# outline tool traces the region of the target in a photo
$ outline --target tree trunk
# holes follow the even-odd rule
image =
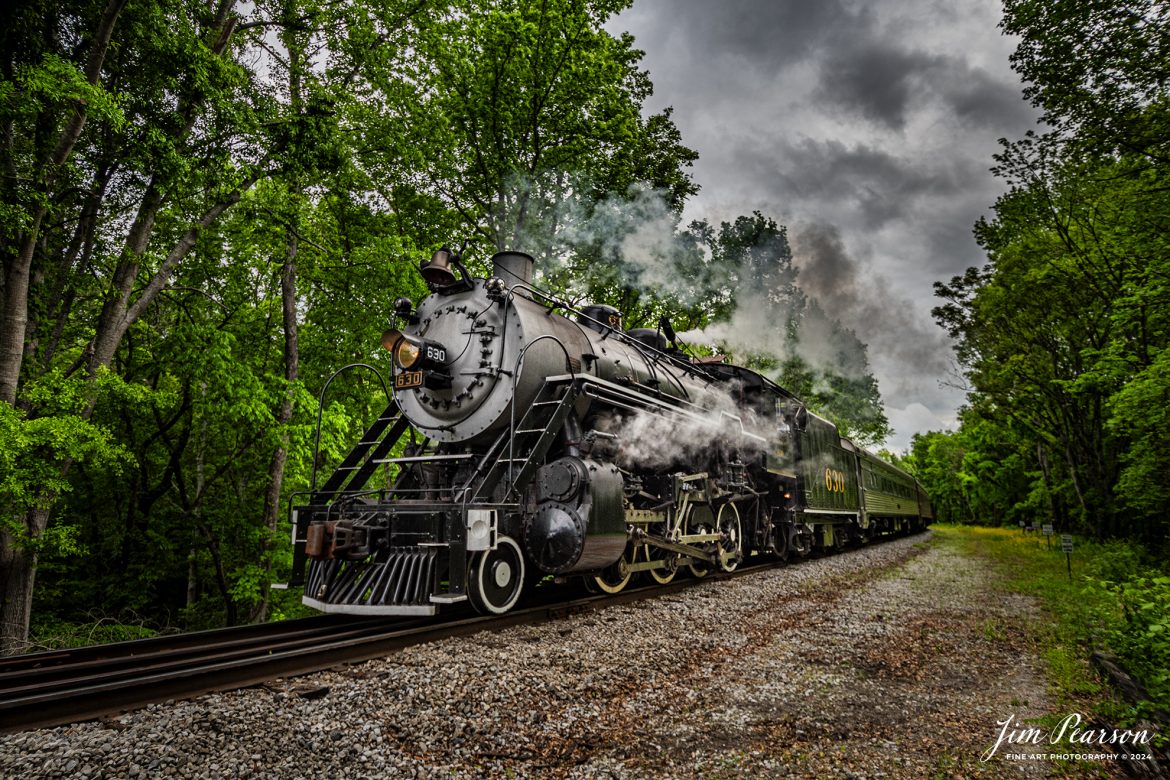
[[[32,226],[22,242],[18,253],[6,270],[2,316],[0,320],[0,402],[6,402],[15,406],[23,358],[28,318],[28,296],[32,263],[39,226],[45,215],[43,207],[34,220]]]
[[[1077,471],[1077,465],[1067,438],[1063,441],[1065,457],[1073,487],[1080,507],[1081,523],[1095,539],[1100,537],[1096,526],[1090,519],[1090,511],[1081,486]]]
[[[24,546],[7,531],[0,528],[0,617],[0,656],[10,656],[29,650],[28,633],[37,565],[37,555],[34,549]],[[39,540],[48,524],[49,514],[48,509],[33,509],[26,514],[25,523],[28,534],[34,543]]]
[[[1058,510],[1057,499],[1053,487],[1047,452],[1042,442],[1037,442],[1037,452],[1038,462],[1041,468],[1046,492],[1048,496],[1050,507],[1050,512],[1054,522],[1060,530],[1065,530],[1063,522]]]
[[[35,248],[40,238],[41,227],[48,213],[47,207],[41,206],[21,239],[18,255],[5,271],[5,288],[0,333],[0,400],[15,404],[24,353],[28,308],[28,291]],[[80,100],[75,106],[43,168],[44,177],[39,186],[47,201],[55,200],[58,176],[69,158],[86,124],[88,107]],[[84,74],[88,84],[97,86],[117,21],[128,0],[109,0],[93,36]],[[50,107],[41,115],[52,126],[57,126],[56,107]]]
[[[270,461],[263,513],[263,524],[268,533],[263,537],[260,554],[264,575],[261,580],[262,591],[259,602],[250,615],[252,622],[266,621],[268,617],[271,591],[268,586],[272,568],[272,549],[280,518],[280,500],[287,457],[288,438],[286,429],[294,410],[294,385],[299,375],[299,356],[296,308],[296,260],[299,246],[298,235],[295,229],[297,221],[295,208],[303,193],[295,181],[288,185],[294,207],[287,233],[286,251],[281,270],[282,317],[284,334],[284,360],[286,388],[274,420],[281,436]],[[304,59],[304,48],[301,34],[291,25],[282,30],[281,38],[288,55],[288,78],[291,114],[296,117],[301,113],[303,106],[302,86]],[[291,18],[294,10],[292,3],[284,3],[284,15]]]
[[[296,311],[296,258],[298,250],[298,240],[295,232],[290,230],[287,252],[281,275],[282,304],[284,335],[285,378],[288,385],[276,418],[277,427],[283,430],[291,420],[294,412],[294,385],[299,375],[298,329]],[[281,439],[273,454],[269,469],[269,484],[265,498],[263,522],[270,535],[265,539],[261,553],[265,574],[270,574],[272,564],[271,555],[272,541],[277,531],[280,517],[280,499],[287,456],[287,433],[282,430]],[[270,590],[266,587],[261,595],[261,600],[251,617],[253,621],[264,621],[268,616]]]
[[[186,594],[186,607],[190,608],[196,603],[198,596],[198,553],[196,545],[193,542],[189,550],[188,561],[188,572]]]
[[[230,586],[222,556],[218,539],[210,528],[200,521],[195,520],[198,528],[205,538],[208,549],[211,555],[216,577],[216,581],[225,610],[225,621],[227,626],[235,626],[238,622],[238,610],[235,602],[232,597]]]

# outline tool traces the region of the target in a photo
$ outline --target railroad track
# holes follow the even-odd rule
[[[596,595],[542,603],[498,616],[471,616],[471,610],[419,620],[351,617],[332,615],[79,648],[33,653],[0,660],[0,733],[55,726],[109,716],[157,702],[260,684],[280,677],[292,677],[380,657],[402,648],[450,637],[545,621],[605,606],[632,602],[677,592],[701,583],[756,573],[778,565],[772,562],[741,567],[732,573],[715,572],[702,579],[681,579],[669,584],[629,588],[615,595]]]

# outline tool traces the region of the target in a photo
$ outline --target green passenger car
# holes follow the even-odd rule
[[[905,472],[864,450],[858,451],[862,485],[862,498],[867,522],[885,530],[899,530],[908,522],[910,527],[920,527],[922,519],[929,519],[929,503],[914,479]]]
[[[802,501],[797,510],[800,523],[808,525],[816,547],[840,546],[847,538],[864,540],[878,534],[893,533],[922,529],[933,517],[933,511],[924,491],[912,476],[841,437],[836,425],[802,408],[796,428],[798,445],[796,456]]]

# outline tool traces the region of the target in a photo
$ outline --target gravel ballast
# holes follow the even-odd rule
[[[341,777],[815,777],[876,778],[1044,776],[1043,761],[980,759],[1000,731],[996,723],[1013,714],[1021,722],[1053,711],[1026,629],[1036,610],[1028,600],[1000,592],[979,561],[932,543],[927,533],[628,605],[613,606],[538,625],[445,640],[370,662],[251,689],[156,705],[109,720],[0,737],[0,777],[260,778]]]

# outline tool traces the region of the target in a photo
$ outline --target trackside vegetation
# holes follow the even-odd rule
[[[1043,113],[1044,130],[1015,141],[1003,141],[994,169],[1006,185],[990,216],[975,225],[975,237],[987,252],[987,263],[934,286],[941,301],[933,316],[952,338],[968,399],[955,430],[917,435],[903,463],[926,485],[941,522],[992,526],[986,529],[950,527],[941,534],[991,559],[1004,573],[1008,586],[1040,598],[1052,620],[1042,649],[1063,696],[1099,695],[1085,662],[1092,648],[1111,651],[1150,694],[1150,703],[1113,714],[1130,718],[1170,710],[1170,395],[1170,85],[1170,17],[1163,2],[1054,3],[1043,0],[1005,0],[1002,29],[1020,39],[1011,64],[1026,82],[1025,93]],[[1020,526],[1039,530],[1045,523],[1078,536],[1071,583],[1062,556],[1039,548],[1039,534],[1022,534]]]
[[[1164,718],[1170,707],[1170,571],[1136,543],[1125,541],[1098,542],[1076,537],[1071,558],[1072,577],[1058,539],[1051,544],[1038,532],[1026,533],[1019,529],[945,525],[932,526],[938,543],[949,545],[987,561],[1005,589],[1037,599],[1045,619],[1034,626],[1038,642],[1037,652],[1047,666],[1057,713],[1092,710],[1110,723],[1124,727],[1146,719]],[[1115,696],[1089,664],[1092,652],[1112,654],[1150,696],[1144,702],[1132,703]]]
[[[921,434],[913,443],[908,463],[929,489],[941,520],[964,523],[1046,523],[1099,540],[1140,540],[1149,552],[1165,561],[1170,520],[1170,302],[1170,79],[1170,16],[1161,2],[1052,3],[1045,0],[1006,0],[1002,28],[1021,40],[1011,62],[1027,84],[1025,92],[1043,113],[1046,131],[1003,143],[995,169],[1006,187],[989,217],[977,223],[974,234],[987,253],[987,263],[934,286],[941,303],[933,314],[953,339],[962,385],[970,391],[956,431]]]

